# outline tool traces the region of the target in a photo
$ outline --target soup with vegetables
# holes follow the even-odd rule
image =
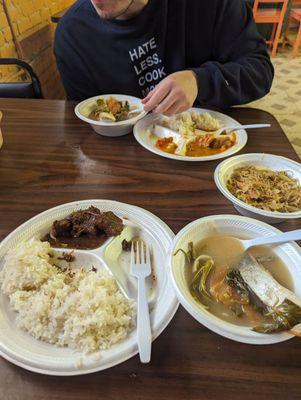
[[[212,236],[195,243],[189,243],[187,249],[180,249],[174,254],[178,257],[181,252],[185,257],[185,273],[188,286],[192,295],[196,301],[204,306],[214,315],[224,320],[237,325],[248,326],[254,330],[263,333],[270,333],[288,330],[301,321],[301,299],[293,293],[293,282],[290,274],[286,267],[269,246],[255,247],[245,252],[241,242],[233,237],[221,236]]]

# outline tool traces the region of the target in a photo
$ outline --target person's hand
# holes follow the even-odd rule
[[[150,112],[161,113],[167,116],[171,116],[178,113],[185,111],[191,107],[192,107],[196,99],[198,92],[198,85],[196,76],[194,72],[188,70],[174,73],[168,76],[159,83],[142,101],[145,111]]]

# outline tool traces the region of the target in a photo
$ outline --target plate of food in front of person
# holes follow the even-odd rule
[[[232,130],[228,130],[227,127],[236,126],[241,126],[238,122],[224,114],[214,111],[196,108],[193,108],[189,110],[171,117],[159,115],[151,114],[137,122],[134,128],[134,134],[137,141],[146,149],[160,156],[176,160],[187,161],[209,161],[224,158],[234,154],[241,150],[247,143],[248,136],[244,129]]]
[[[80,375],[107,369],[128,359],[138,352],[136,327],[137,303],[137,280],[130,275],[130,250],[134,241],[142,241],[150,247],[152,272],[146,281],[152,333],[153,340],[166,328],[177,309],[178,303],[168,278],[166,261],[168,249],[174,236],[166,224],[149,212],[135,206],[108,200],[87,200],[66,204],[50,209],[30,219],[5,238],[0,244],[0,355],[15,364],[29,370],[50,375]]]

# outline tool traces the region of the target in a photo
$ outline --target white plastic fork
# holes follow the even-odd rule
[[[253,124],[251,125],[231,125],[222,127],[215,131],[211,132],[209,132],[198,129],[199,134],[204,134],[213,133],[215,137],[218,137],[221,133],[226,132],[231,132],[236,130],[245,129],[253,129],[266,128],[272,126],[269,124]],[[177,143],[177,141],[181,140],[181,134],[178,132],[173,131],[170,129],[159,125],[155,125],[155,127],[154,132],[157,137],[161,138],[165,138],[172,137],[174,142]]]
[[[271,127],[271,124],[250,124],[248,125],[231,125],[220,128],[214,133],[215,137],[218,137],[221,133],[226,132],[231,132],[236,130],[247,129],[255,129],[266,128]]]
[[[146,363],[150,362],[151,356],[151,338],[152,340],[150,321],[146,287],[145,279],[151,274],[150,253],[148,246],[141,241],[132,244],[131,249],[131,256],[130,271],[132,276],[137,278],[138,282],[138,295],[137,326],[137,338],[140,360],[142,363]]]

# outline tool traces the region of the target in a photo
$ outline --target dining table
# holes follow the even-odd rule
[[[186,162],[168,159],[149,152],[138,144],[132,134],[116,138],[103,137],[95,133],[89,125],[77,119],[74,113],[75,102],[59,100],[11,99],[0,99],[0,109],[3,114],[1,126],[4,144],[0,150],[0,240],[33,216],[52,207],[72,201],[91,199],[110,199],[141,207],[153,213],[161,219],[176,233],[189,223],[205,216],[221,214],[237,214],[236,208],[218,191],[213,178],[214,171],[220,160],[205,162]],[[101,399],[112,400],[254,400],[301,400],[301,338],[296,338],[274,345],[251,345],[233,341],[214,333],[198,322],[180,306],[169,325],[153,343],[151,363],[141,365],[138,355],[112,368],[91,374],[78,376],[49,376],[27,371],[0,357],[0,400],[97,400]],[[248,131],[248,143],[239,153],[269,153],[300,161],[275,117],[271,114],[257,108],[232,108],[223,112],[243,124],[268,123],[272,127]],[[301,219],[291,219],[274,226],[284,231],[301,228]]]

